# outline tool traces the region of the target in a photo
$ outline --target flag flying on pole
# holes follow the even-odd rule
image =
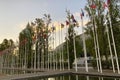
[[[81,10],[81,15],[80,13],[81,19],[82,19],[84,15],[84,13],[82,9]]]
[[[111,4],[110,3],[110,0],[107,0],[107,5]]]
[[[61,28],[64,28],[64,24],[62,22],[61,24]]]
[[[74,23],[78,22],[74,19],[72,19],[73,23]]]
[[[105,8],[109,6],[104,2],[103,5],[104,10]]]
[[[74,18],[74,16],[72,14],[71,17],[72,21]]]
[[[43,35],[44,38],[47,38],[47,34],[45,32]]]
[[[69,25],[69,23],[66,19],[66,25]]]
[[[53,33],[54,29],[55,31],[55,26],[53,26],[51,28]]]
[[[94,4],[93,4],[89,6],[93,9],[96,9],[96,5]]]

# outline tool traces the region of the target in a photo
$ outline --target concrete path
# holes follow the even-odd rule
[[[74,70],[67,71],[69,70],[61,71],[57,70],[59,71],[50,70],[52,71],[39,72],[31,73],[14,75],[9,75],[0,77],[0,80],[22,80],[26,79],[39,77],[40,78],[52,77],[64,75],[74,74],[77,75],[75,74],[80,75],[82,75],[87,76],[85,75],[89,76],[93,76],[106,77],[120,78],[120,74],[116,73],[118,72],[114,73],[113,74],[112,70],[103,70],[103,73],[100,73],[95,70],[89,70],[89,72],[85,72],[85,70],[81,69],[83,70],[78,70],[78,72],[77,72]]]

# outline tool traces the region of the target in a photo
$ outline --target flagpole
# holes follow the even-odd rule
[[[37,28],[36,31],[36,36],[35,47],[34,59],[34,69],[36,69],[36,56],[37,52],[36,48],[37,44]]]
[[[74,50],[74,54],[75,62],[74,60],[75,64],[75,68],[76,72],[78,71],[77,66],[77,62],[76,51],[75,38],[75,33],[73,31],[73,40]]]
[[[95,34],[94,28],[92,28],[93,35],[94,41],[95,50],[96,58],[97,65],[98,73],[100,71],[99,67],[99,63],[98,60],[99,62],[98,58],[97,47],[96,45]],[[93,19],[92,22],[93,24]]]
[[[99,61],[98,63],[99,60],[98,57],[97,48],[96,44],[95,35],[94,29],[91,30],[93,31],[94,43],[95,48],[96,58],[97,63],[98,73],[100,70],[99,65]]]
[[[48,72],[50,68],[50,50],[48,47],[48,66],[47,64],[48,68]],[[47,43],[50,44],[50,42]],[[49,47],[49,45],[47,46]],[[49,40],[48,39],[48,41],[49,41]]]
[[[49,56],[50,52],[49,54],[50,51],[48,49],[48,72],[49,70],[49,64],[50,66],[49,62],[50,64]]]
[[[115,58],[117,66],[118,74],[120,74],[119,64],[118,59],[118,55],[117,54],[115,42],[113,32],[112,27],[112,23],[109,11],[109,8],[108,10],[108,18],[110,25],[111,34],[113,43],[113,45],[115,56],[117,58]]]
[[[54,33],[55,35],[54,30],[53,28],[53,59],[54,71],[55,69],[55,52],[54,43],[55,39],[54,36],[55,36]]]
[[[83,44],[84,54],[85,62],[86,72],[88,72],[88,68],[87,55],[86,47],[85,38],[85,34],[83,24],[83,16],[81,19],[82,26],[82,30],[83,36],[82,34]]]
[[[94,28],[93,28],[96,34],[95,37],[96,35],[96,42],[98,53],[99,61],[100,69],[100,73],[102,73],[102,70],[101,59],[99,47],[98,36],[96,28],[97,28],[96,23],[94,16],[93,14],[94,26]]]
[[[93,25],[92,32],[93,30],[94,43],[95,48],[96,58],[97,63],[98,73],[100,70],[100,65],[99,67],[100,62],[98,56],[98,52],[97,45],[95,32],[94,27],[94,17],[92,12],[91,11],[91,8],[90,10],[91,14],[92,13],[92,19],[91,17]],[[94,10],[96,7],[96,6],[92,4],[92,7],[89,3],[91,3],[89,1],[91,0],[88,0],[88,3]]]
[[[63,44],[62,40],[63,42],[62,33],[62,27],[64,26],[61,26],[61,46],[62,44],[61,48],[62,47],[61,51],[62,55],[62,65],[64,71],[64,62],[63,51]]]
[[[60,61],[60,72],[61,70],[61,64],[62,66],[61,59],[61,51],[59,47],[60,60],[59,63]],[[60,24],[59,26],[59,46],[60,44]]]
[[[57,50],[55,50],[56,58],[56,71],[58,69],[57,60]],[[56,40],[56,26],[55,28],[55,48],[57,43]]]
[[[1,63],[1,66],[0,71],[2,74],[3,62],[3,57],[1,52],[0,57],[1,61],[0,59]]]
[[[33,63],[33,59],[32,56],[33,58],[33,53],[31,51],[31,70],[33,66],[32,67]]]
[[[26,68],[26,62],[27,64],[26,59],[27,55],[26,54],[26,38],[25,40],[25,59],[24,57],[25,61],[24,68]]]
[[[38,52],[37,56],[38,54],[37,58],[38,56],[37,63],[37,69],[39,69],[39,65],[40,61],[39,63],[40,59],[40,48],[38,46]],[[39,46],[40,46],[40,45],[39,44]]]
[[[66,43],[67,41],[67,50],[68,62],[68,70],[70,70],[70,66],[69,55],[69,51],[68,38],[68,30],[66,25],[66,32],[67,36],[66,34],[67,39]]]
[[[113,59],[113,55],[111,46],[109,33],[108,26],[106,22],[106,29],[108,41],[109,47],[111,58],[113,71],[115,74],[115,68]]]

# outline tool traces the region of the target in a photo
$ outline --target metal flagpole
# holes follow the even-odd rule
[[[34,69],[36,69],[36,60],[37,48],[36,50],[37,42],[37,30],[36,32],[36,36],[35,47],[34,59]]]
[[[25,52],[24,50],[25,53],[24,58],[24,62],[23,69],[26,69],[26,58],[27,60],[26,55],[26,38],[25,38],[24,42],[25,48]],[[25,71],[23,71],[24,73],[25,75]]]
[[[61,48],[62,47],[61,51],[62,55],[62,66],[64,71],[64,61],[63,50],[63,41],[62,43],[63,39],[62,36],[63,38],[62,33],[62,28],[63,24],[61,27],[61,46],[62,44]]]
[[[69,52],[68,39],[68,30],[66,25],[66,32],[67,42],[66,40],[67,44],[67,50],[68,62],[68,70],[70,70],[70,65],[69,56]]]
[[[42,58],[43,58],[43,71],[45,68],[45,50],[44,50]]]
[[[49,70],[49,62],[50,64],[49,56],[50,52],[49,54],[50,51],[48,49],[48,56],[47,54],[48,58],[48,72]]]
[[[97,45],[96,42],[94,28],[93,30],[93,34],[94,40],[95,50],[97,63],[98,73],[100,70],[99,61],[97,49]]]
[[[50,69],[52,69],[52,57],[51,50],[51,46],[50,48],[49,58],[50,60]],[[50,40],[50,46],[51,44],[52,37]]]
[[[88,67],[87,56],[86,47],[85,38],[85,34],[83,28],[84,30],[83,23],[83,16],[81,19],[82,25],[81,23],[82,27],[82,31],[83,35],[82,34],[83,43],[84,55],[85,60],[85,64],[86,72],[88,72]]]
[[[56,62],[56,71],[58,69],[57,60],[57,50],[55,50],[55,54],[56,60],[55,58]],[[57,43],[56,38],[56,27],[55,29],[55,48]]]
[[[91,12],[91,8],[90,11],[92,14],[92,18],[93,28],[92,28],[94,40],[95,50],[97,63],[98,73],[100,70],[100,69],[99,63],[100,65],[99,61],[100,62],[98,57],[98,53],[97,44],[95,32],[94,27],[94,22],[93,13]],[[89,2],[88,3],[90,6]],[[89,1],[91,0],[87,0]]]
[[[24,60],[25,58],[24,68],[26,68],[26,63],[27,65],[26,58],[27,60],[26,48],[26,38],[25,40],[25,56]]]
[[[94,44],[95,48],[96,60],[97,64],[98,72],[100,71],[99,62],[98,63],[99,59],[98,59],[97,46],[95,36],[95,32],[93,27],[92,29],[94,40]],[[92,23],[93,23],[93,22],[92,21]]]
[[[49,56],[50,56],[50,49],[48,48],[48,53],[47,53],[47,57],[48,59],[47,59],[48,60],[48,64],[47,63],[48,71],[49,71],[50,68],[50,57]],[[47,43],[50,44],[50,42]],[[50,41],[50,40],[47,40]],[[48,47],[50,47],[48,46]]]
[[[59,52],[60,58],[59,62],[60,66],[60,72],[61,70],[61,64],[62,66],[61,59],[61,52],[59,47]],[[60,25],[59,28],[59,34],[58,32],[59,36],[59,46],[60,44]]]
[[[93,18],[95,27],[93,28],[96,34],[95,37],[96,35],[96,43],[98,52],[99,62],[100,67],[100,71],[102,74],[102,70],[101,59],[99,47],[98,36],[96,28],[97,28],[96,23],[94,16],[93,14]]]
[[[55,69],[55,53],[54,42],[55,41],[54,37],[55,35],[54,36],[55,33],[53,28],[53,61],[54,71]],[[54,27],[54,26],[53,25],[53,27]]]
[[[74,59],[75,64],[75,68],[76,72],[78,71],[77,66],[77,62],[76,51],[75,38],[75,33],[73,31],[73,39],[74,51],[74,55],[75,61]]]
[[[112,27],[111,16],[110,18],[109,8],[108,10],[108,16],[109,20],[108,18],[110,25],[111,35],[112,37],[113,45],[115,56],[117,58],[115,58],[117,66],[118,74],[120,74],[119,64],[118,59],[118,55],[117,54],[115,42],[113,32]]]
[[[1,60],[1,72],[2,74],[3,62],[3,57],[2,52],[0,56]]]
[[[39,67],[40,61],[40,47],[39,49],[40,45],[38,44],[39,45],[38,49],[38,53],[37,56],[38,54],[37,58],[38,56],[37,63],[37,67],[39,70],[40,65]]]
[[[105,26],[106,24],[106,29],[108,41],[109,47],[111,58],[113,71],[115,74],[115,68],[113,59],[113,55],[111,46],[109,33],[107,22],[106,22]]]

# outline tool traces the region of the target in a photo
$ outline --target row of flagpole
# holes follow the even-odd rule
[[[44,51],[43,51],[40,53],[38,49],[36,47],[37,41],[37,37],[36,35],[35,48],[35,54],[32,55],[34,55],[33,62],[34,60],[33,64],[32,62],[30,63],[34,65],[33,67],[34,69],[39,68],[40,68],[40,66],[44,69],[46,64],[47,65],[49,71],[49,69],[54,69],[55,71],[55,68],[58,69],[58,63],[60,63],[59,69],[62,70],[64,70],[65,69],[64,62],[63,45],[62,46],[60,50],[59,48],[59,55],[60,57],[58,61],[57,60],[57,51],[55,51],[56,37],[56,30],[52,32],[52,36],[53,40],[52,38],[53,41],[51,41],[52,47],[53,48],[51,52],[50,50],[49,53],[47,55],[48,61],[46,61],[45,60],[46,55],[44,55]],[[117,54],[115,42],[112,28],[111,16],[110,15],[109,8],[108,11],[108,20],[105,25],[106,27],[107,32],[107,36],[109,47],[111,58],[112,66],[114,74],[115,72],[115,67],[114,63],[112,50],[111,47],[109,31],[111,34],[113,44],[113,46],[115,57],[116,62],[117,66],[117,70],[119,74],[120,73],[119,68],[118,56]],[[93,32],[94,44],[96,56],[96,60],[97,64],[98,72],[102,73],[103,72],[102,67],[101,57],[100,50],[98,35],[97,28],[98,26],[96,25],[95,16],[96,15],[92,14],[92,22],[93,26],[92,30]],[[87,73],[88,71],[88,67],[87,56],[86,45],[85,40],[85,36],[83,26],[84,28],[83,21],[84,23],[83,19],[83,15],[84,16],[82,12],[81,24],[82,28],[82,32],[83,34],[82,33],[83,45],[84,54],[85,64],[85,69]],[[20,59],[21,64],[20,62],[22,68],[25,67],[25,69],[28,63],[27,45],[25,42],[25,50],[24,59],[23,59],[21,54],[19,57],[21,60]],[[74,50],[75,66],[75,70],[78,71],[77,64],[76,48],[75,41],[75,35],[73,32],[73,40]],[[62,26],[59,26],[59,30],[60,30],[58,34],[59,34],[59,46],[62,42],[63,44],[63,35]],[[66,44],[67,46],[66,50],[67,48],[68,64],[68,69],[70,69],[69,54],[69,49],[68,40],[67,40]],[[67,24],[66,26],[66,35],[68,39],[68,35]],[[110,27],[110,32],[107,25],[110,24],[109,29]],[[95,9],[95,6],[91,6],[94,7]],[[41,58],[41,63],[40,61]],[[39,55],[41,54],[41,56]],[[48,62],[48,65],[47,63]],[[1,66],[2,68],[2,65]]]

